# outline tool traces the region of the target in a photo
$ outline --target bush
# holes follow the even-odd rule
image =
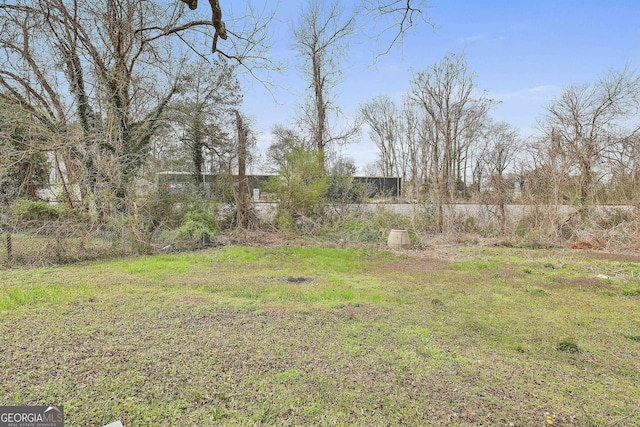
[[[278,170],[278,175],[270,178],[265,187],[266,191],[277,194],[279,204],[278,211],[284,211],[293,218],[294,222],[300,217],[317,218],[321,216],[324,206],[325,197],[328,186],[328,181],[319,162],[320,153],[316,151],[306,152],[303,147],[296,147],[285,154],[285,164]],[[289,225],[288,219],[285,224]]]
[[[354,213],[347,217],[333,223],[328,226],[325,230],[337,235],[346,240],[351,242],[374,243],[385,243],[391,229],[405,229],[409,231],[412,245],[419,244],[419,239],[412,226],[410,217],[384,208],[377,208],[375,212],[365,213]]]
[[[157,230],[172,230],[184,225],[186,215],[190,212],[202,211],[203,212],[209,212],[210,208],[210,204],[195,187],[188,187],[177,192],[166,189],[160,189],[148,195],[142,209],[144,218],[148,225],[150,231]]]
[[[285,209],[278,209],[276,217],[276,225],[280,231],[286,231],[290,232],[295,230],[296,228],[295,220],[289,211]]]
[[[35,201],[20,199],[13,202],[10,212],[14,218],[21,221],[36,222],[53,221],[59,218],[63,210],[63,208],[46,203],[42,201]]]
[[[385,231],[378,226],[372,223],[369,219],[363,218],[354,218],[346,221],[340,228],[342,236],[348,240],[353,241],[366,242],[370,243],[383,241],[384,237]]]
[[[177,229],[165,232],[162,236],[164,240],[179,241],[189,243],[198,243],[205,242],[212,237],[219,235],[220,230],[216,221],[212,214],[206,211],[199,210],[195,211],[190,211],[185,214],[183,222]]]
[[[384,234],[388,233],[392,229],[406,229],[410,230],[413,229],[410,216],[387,209],[382,207],[378,207],[371,217],[370,220],[374,226],[384,230]]]
[[[355,181],[352,176],[336,174],[335,173],[328,176],[328,186],[326,195],[326,199],[331,202],[338,203],[357,203],[363,200],[364,190],[359,182]]]
[[[167,189],[158,189],[149,194],[141,207],[145,219],[148,223],[149,230],[172,228],[178,227],[183,215],[178,208],[180,201],[179,195]]]

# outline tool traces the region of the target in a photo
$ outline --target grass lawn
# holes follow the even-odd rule
[[[44,269],[0,271],[0,405],[64,405],[67,426],[100,426],[119,419],[126,426],[292,425],[429,426],[640,426],[640,264],[636,258],[613,256],[594,252],[529,250],[479,247],[456,249],[449,260],[430,258],[427,253],[398,254],[354,249],[229,247],[193,253],[91,263]]]

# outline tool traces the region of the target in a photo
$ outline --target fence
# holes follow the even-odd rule
[[[0,268],[15,266],[38,266],[60,264],[99,259],[168,252],[186,249],[195,249],[218,244],[215,238],[190,239],[158,229],[150,229],[148,224],[129,216],[111,218],[107,224],[96,224],[77,220],[19,221],[0,214]],[[509,205],[505,207],[506,226],[500,230],[491,224],[495,221],[496,213],[491,205],[452,205],[451,215],[459,226],[453,231],[484,234],[494,236],[500,235],[505,238],[516,236],[525,242],[535,242],[537,238],[541,243],[566,244],[573,242],[589,242],[598,247],[612,247],[640,248],[640,209],[635,206],[595,206],[585,209],[569,206]],[[365,204],[361,205],[346,205],[334,210],[338,215],[327,215],[326,221],[343,224],[347,218],[363,220],[350,225],[375,224],[384,229],[384,226],[370,220],[385,214],[394,220],[405,219],[406,224],[412,224],[415,233],[429,233],[428,227],[432,222],[432,207],[428,205],[406,204]],[[253,210],[261,222],[272,225],[276,217],[277,203],[256,203]],[[347,232],[342,227],[336,232]]]
[[[0,221],[0,268],[20,265],[27,266],[41,266],[70,263],[106,258],[123,257],[135,255],[158,253],[182,249],[194,249],[210,245],[212,241],[179,241],[174,238],[163,236],[158,232],[148,232],[127,217],[104,225],[79,222],[55,221],[37,222],[16,222]]]
[[[1,264],[26,265],[42,265],[75,262],[111,256],[121,256],[133,254],[134,250],[129,239],[125,238],[125,233],[116,233],[112,230],[105,230],[85,224],[76,224],[57,221],[49,221],[41,223],[1,223],[3,248],[4,256],[0,258]]]
[[[361,184],[366,188],[366,192],[365,196],[369,198],[382,197],[400,197],[402,193],[402,178],[398,177],[383,177],[361,176],[354,176],[352,180]],[[171,172],[161,172],[157,174],[157,183],[162,187],[178,190],[195,182],[194,175],[189,173]],[[266,184],[273,175],[247,175],[248,185],[250,189],[257,189],[261,192],[264,192]],[[221,179],[226,180],[229,178],[219,175],[211,174],[202,174],[201,179],[205,192],[209,196],[211,196],[211,189],[217,181]],[[232,179],[237,183],[238,178],[235,174]]]

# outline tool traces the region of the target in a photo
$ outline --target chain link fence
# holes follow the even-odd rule
[[[187,249],[196,249],[215,244],[215,240],[207,236],[200,239],[182,239],[157,232],[150,232],[141,227],[130,218],[115,220],[105,225],[86,222],[55,221],[35,222],[12,221],[8,220],[0,221],[0,268],[8,268],[18,266],[33,267],[64,264],[99,259],[168,252]]]
[[[134,243],[124,228],[120,230],[111,227],[106,228],[84,223],[74,223],[61,221],[31,222],[18,222],[4,221],[0,225],[2,231],[3,255],[0,259],[4,266],[17,265],[34,266],[69,263],[106,257],[129,255],[137,252]]]
[[[169,223],[170,209],[155,205],[148,210],[155,213],[155,220],[151,221],[149,217],[123,214],[102,222],[83,220],[81,216],[42,220],[26,220],[0,211],[0,269],[15,267],[33,267],[64,264],[91,260],[180,251],[220,245],[222,240],[218,226],[212,216],[201,210],[189,208],[180,221]],[[458,232],[490,236],[515,245],[558,246],[576,245],[584,248],[640,249],[640,210],[635,206],[604,206],[585,208],[568,207],[564,210],[550,206],[508,206],[508,225],[501,230],[491,223],[491,213],[482,221],[482,205],[477,205],[478,211],[471,211],[471,205],[457,206]],[[370,205],[347,205],[333,213],[326,209],[322,222],[307,218],[299,218],[298,232],[304,234],[324,234],[355,241],[382,241],[384,231],[390,228],[408,228],[417,236],[430,236],[434,220],[432,211],[423,209],[416,205],[376,205],[373,212]],[[272,224],[277,209],[275,205],[257,204],[255,212],[267,224]],[[234,217],[235,210],[218,208],[217,216]],[[267,229],[275,231],[278,227],[270,225]],[[186,209],[187,205],[183,203],[171,206],[181,206]]]
[[[170,252],[200,248],[216,244],[220,229],[215,217],[217,212],[216,206],[196,194],[175,195],[163,192],[150,194],[146,199],[132,201],[125,211],[107,214],[91,213],[86,209],[72,209],[65,205],[53,204],[40,201],[14,200],[9,206],[0,206],[0,268],[19,266],[32,267],[72,263],[91,260]]]

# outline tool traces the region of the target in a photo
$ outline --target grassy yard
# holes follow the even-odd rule
[[[64,404],[67,426],[100,426],[119,419],[126,426],[292,425],[429,426],[640,426],[640,263],[633,257],[616,257],[594,252],[544,251],[478,247],[452,250],[450,259],[431,258],[427,253],[398,254],[352,249],[230,247],[186,254],[103,262],[44,269],[0,271],[0,405]]]

